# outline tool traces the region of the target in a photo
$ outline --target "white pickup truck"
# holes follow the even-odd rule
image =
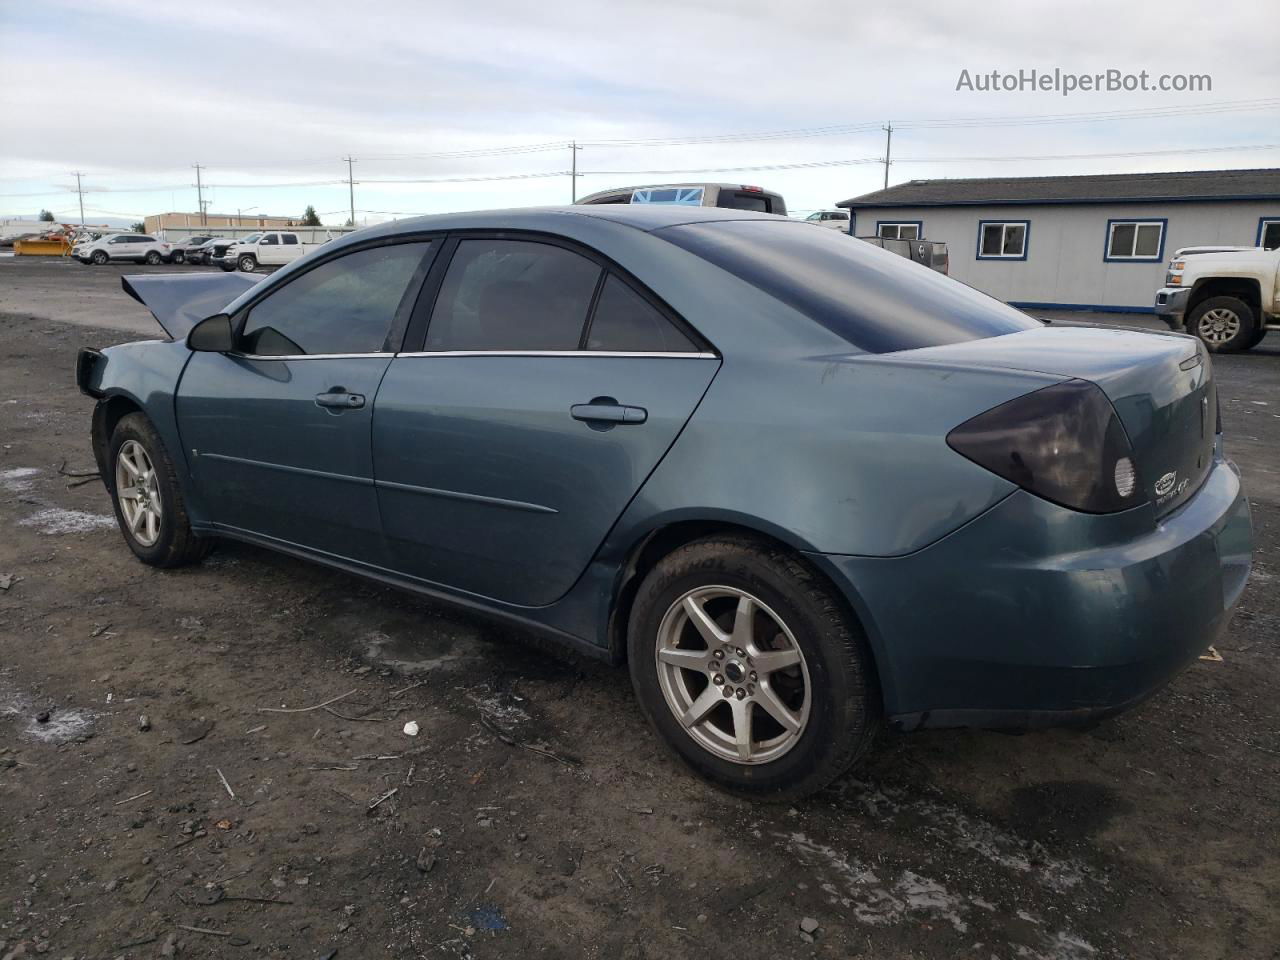
[[[1260,343],[1269,331],[1280,331],[1280,250],[1259,247],[1207,252],[1178,251],[1170,262],[1164,286],[1156,292],[1155,311],[1175,330],[1183,330],[1199,337],[1211,351],[1227,353],[1250,349]]]
[[[213,261],[225,271],[238,270],[251,273],[260,266],[279,266],[292,262],[314,249],[321,244],[304,242],[298,233],[287,231],[266,231],[241,238],[227,248],[223,256]]]

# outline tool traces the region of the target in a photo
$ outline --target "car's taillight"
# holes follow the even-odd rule
[[[1143,502],[1133,451],[1127,435],[1108,397],[1094,384],[1080,380],[1070,380],[1016,398],[966,421],[949,432],[946,442],[960,454],[1025,489],[1055,503],[1088,513],[1108,513],[1129,509]]]

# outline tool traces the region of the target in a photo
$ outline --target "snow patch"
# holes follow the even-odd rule
[[[37,468],[18,467],[0,471],[0,488],[12,493],[28,492],[32,488],[34,479],[43,472]]]
[[[50,535],[77,533],[84,533],[99,529],[104,529],[116,526],[116,520],[112,516],[96,514],[83,511],[51,507],[40,510],[19,522],[20,525],[35,527],[42,533]]]

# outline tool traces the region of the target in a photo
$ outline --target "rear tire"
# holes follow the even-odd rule
[[[171,262],[180,265],[186,263],[186,256],[184,251],[179,250],[173,252]]]
[[[628,650],[632,682],[643,713],[668,746],[697,773],[729,792],[771,802],[789,802],[821,789],[847,770],[866,750],[880,727],[880,699],[872,659],[865,637],[832,588],[790,552],[747,538],[725,536],[702,539],[678,549],[658,563],[639,587],[628,625]]]
[[[158,265],[162,260],[161,255],[155,251],[149,251],[144,258],[144,262],[149,265]]]
[[[142,562],[157,567],[177,567],[197,562],[209,553],[213,544],[211,540],[199,537],[192,531],[174,466],[157,432],[144,414],[139,412],[123,416],[113,431],[108,450],[108,483],[117,520],[127,545]]]
[[[1253,339],[1260,326],[1251,307],[1243,300],[1230,296],[1208,297],[1189,312],[1187,323],[1188,331],[1202,340],[1212,353],[1230,353],[1248,349],[1257,343]]]

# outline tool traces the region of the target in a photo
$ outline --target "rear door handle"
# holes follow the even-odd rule
[[[321,407],[333,409],[361,409],[365,404],[365,396],[358,394],[349,393],[343,390],[337,390],[330,392],[318,394],[315,398],[315,403]]]
[[[647,409],[635,406],[620,405],[608,398],[597,398],[590,403],[573,405],[570,409],[571,414],[574,419],[590,423],[629,424],[641,424],[647,421]]]

